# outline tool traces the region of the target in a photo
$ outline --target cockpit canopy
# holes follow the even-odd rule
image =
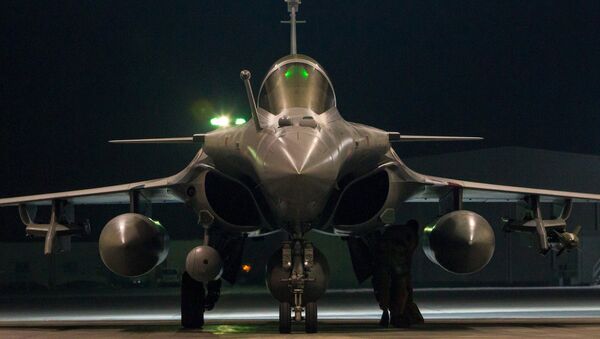
[[[307,108],[318,114],[320,114],[336,106],[335,95],[331,83],[323,71],[317,63],[303,58],[294,58],[282,62],[276,65],[269,73],[264,81],[260,91],[258,106],[273,114],[279,114],[284,110],[290,108]]]

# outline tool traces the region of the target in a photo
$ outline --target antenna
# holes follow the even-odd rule
[[[250,81],[251,75],[250,71],[246,70],[242,70],[239,77],[243,80],[246,90],[248,99],[251,110],[252,118],[254,122],[257,133],[262,129],[258,118],[257,111],[256,102],[252,91],[252,87]]]
[[[296,21],[296,13],[298,12],[301,1],[299,0],[284,0],[288,5],[288,11],[290,14],[290,21],[281,21],[281,23],[286,23],[290,24],[291,31],[290,32],[290,42],[291,40],[290,54],[294,55],[297,54],[296,23],[306,23],[306,21]]]

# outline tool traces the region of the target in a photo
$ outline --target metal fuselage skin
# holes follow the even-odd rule
[[[242,126],[219,129],[206,135],[204,147],[204,151],[211,159],[216,169],[229,176],[246,182],[251,181],[263,194],[273,217],[278,227],[282,227],[291,232],[304,232],[312,228],[320,228],[319,220],[331,213],[330,197],[335,190],[339,190],[338,182],[347,176],[358,177],[376,168],[390,148],[387,132],[367,126],[347,122],[342,118],[335,105],[326,111],[319,114],[306,107],[289,107],[277,114],[258,108],[258,115],[261,125],[258,130],[252,121]],[[309,66],[320,67],[309,58],[301,56],[289,56],[284,62],[307,62]],[[276,63],[273,70],[282,66]]]
[[[389,147],[386,133],[377,129],[349,123],[340,118],[337,109],[319,116],[305,109],[292,109],[285,114],[292,122],[292,126],[280,127],[276,125],[264,126],[258,133],[251,122],[242,127],[222,129],[206,136],[204,151],[213,161],[216,168],[225,174],[238,179],[246,177],[252,180],[264,195],[278,226],[290,229],[301,226],[304,230],[321,226],[315,223],[333,211],[327,211],[329,199],[334,190],[338,189],[337,181],[348,175],[358,177],[376,168]],[[305,127],[297,125],[308,116],[312,116],[318,127]],[[328,121],[328,116],[338,116],[335,120]]]

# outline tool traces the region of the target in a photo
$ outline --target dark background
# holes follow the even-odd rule
[[[473,135],[486,137],[484,142],[404,144],[396,148],[400,156],[410,158],[407,164],[427,173],[512,184],[597,192],[598,179],[592,169],[598,166],[600,140],[600,2],[508,1],[303,1],[298,18],[309,22],[299,26],[299,51],[318,60],[327,69],[334,84],[341,113],[346,119],[408,134]],[[262,77],[272,63],[289,52],[289,27],[278,22],[288,18],[283,0],[237,1],[32,1],[0,1],[0,197],[94,187],[168,176],[183,168],[198,150],[194,145],[108,145],[107,139],[186,136],[210,130],[209,119],[221,113],[250,117],[239,73],[243,68],[251,69],[256,94]],[[501,234],[499,217],[513,214],[511,205],[478,207],[497,229],[497,253],[489,268],[474,276],[456,277],[444,272],[418,253],[415,274],[416,286],[559,284],[589,283],[598,251],[597,245],[599,206],[579,207],[574,221],[585,221],[585,257],[578,251],[554,260],[554,256],[538,257],[528,237]],[[0,209],[0,285],[36,284],[72,286],[77,281],[132,285],[110,273],[100,262],[95,242],[102,227],[110,218],[127,211],[127,206],[77,207],[78,219],[91,219],[93,235],[75,243],[73,251],[44,258],[41,239],[27,240],[14,208]],[[163,222],[174,240],[168,261],[143,279],[160,278],[166,267],[181,270],[187,251],[197,244],[202,232],[192,212],[181,206],[155,206],[153,216]],[[345,244],[336,238],[318,238],[315,243],[328,251],[335,287],[355,286]],[[277,236],[248,244],[244,260],[260,268],[279,243]],[[517,146],[592,155],[588,156],[514,149],[431,156],[443,153],[503,146]],[[425,223],[435,216],[435,206],[425,205],[409,212]],[[256,268],[245,280],[262,286],[263,272]]]
[[[185,136],[209,130],[208,120],[220,112],[249,117],[248,108],[238,72],[245,67],[253,71],[255,93],[266,70],[277,59],[289,52],[289,27],[278,22],[288,17],[283,0],[237,1],[2,1],[1,5],[0,162],[0,197],[92,187],[167,176],[184,167],[198,149],[190,145],[109,145],[106,140],[118,138]],[[346,119],[408,134],[475,135],[486,137],[484,142],[413,145],[402,144],[399,156],[413,156],[479,148],[513,145],[598,155],[600,143],[600,7],[599,1],[558,2],[552,1],[327,1],[305,0],[298,17],[309,22],[299,26],[299,51],[317,59],[328,71],[336,89],[339,109]]]

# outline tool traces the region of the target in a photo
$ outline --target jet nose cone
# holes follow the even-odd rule
[[[296,131],[279,137],[273,143],[264,157],[264,167],[261,174],[264,190],[271,199],[271,204],[280,218],[289,221],[291,217],[296,221],[312,221],[319,216],[336,181],[339,167],[335,165],[331,150],[327,146],[316,134],[300,131]]]

